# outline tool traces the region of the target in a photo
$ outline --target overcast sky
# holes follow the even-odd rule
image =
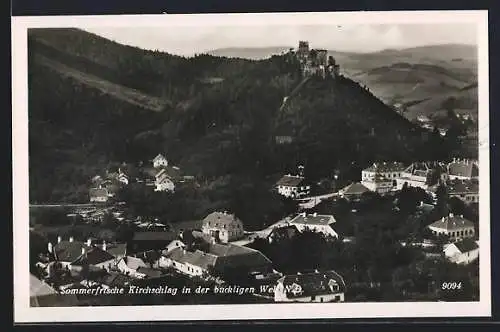
[[[426,45],[457,43],[476,45],[476,37],[477,33],[475,24],[448,24],[397,24],[344,26],[330,25],[261,26],[204,26],[182,27],[149,27],[102,27],[86,28],[86,30],[121,43],[147,49],[154,49],[180,55],[189,56],[218,48],[239,47],[296,46],[299,40],[309,40],[311,47],[342,51],[369,52],[390,48],[402,48]]]

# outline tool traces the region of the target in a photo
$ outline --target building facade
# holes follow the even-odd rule
[[[315,271],[316,272],[303,274],[299,273],[294,275],[287,275],[279,279],[274,291],[274,298],[275,302],[321,302],[325,303],[330,302],[343,302],[345,299],[344,295],[346,290],[346,286],[342,277],[334,271],[327,271],[323,272]]]
[[[311,186],[307,183],[305,177],[298,175],[291,175],[289,174],[282,177],[276,184],[276,188],[278,193],[286,197],[293,198],[298,198],[307,196],[310,192]]]
[[[453,197],[457,198],[461,200],[467,204],[475,203],[479,203],[479,186],[477,180],[454,180],[447,183],[449,197]]]
[[[331,227],[336,221],[333,215],[318,215],[317,213],[311,214],[301,213],[291,220],[289,223],[297,228],[301,232],[308,230],[318,232],[324,234],[322,235],[338,238],[338,233]]]
[[[451,180],[477,180],[479,176],[479,172],[478,163],[476,160],[471,160],[465,159],[463,160],[455,159],[450,163],[448,165],[448,175]]]
[[[469,264],[478,259],[479,255],[479,241],[475,241],[468,239],[454,243],[450,244],[444,249],[444,253],[447,259],[451,262],[457,264],[461,264],[465,265]]]
[[[449,215],[438,220],[428,226],[428,228],[435,236],[444,235],[449,237],[450,241],[454,242],[462,240],[468,238],[473,238],[475,235],[475,228],[474,223],[464,218],[462,215],[458,216],[450,213]]]
[[[168,166],[168,162],[166,158],[162,154],[158,154],[152,161],[153,163],[153,167],[155,168],[166,167]]]
[[[233,214],[225,212],[213,212],[206,217],[203,221],[202,228],[202,232],[206,234],[211,236],[218,241],[225,243],[236,240],[241,239],[244,235],[244,229],[242,221]]]

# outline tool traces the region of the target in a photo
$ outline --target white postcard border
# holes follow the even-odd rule
[[[347,318],[452,317],[491,317],[491,272],[489,168],[489,94],[488,67],[488,11],[370,12],[306,13],[169,15],[73,16],[12,17],[12,72],[13,110],[12,114],[13,142],[13,175],[14,295],[14,319],[16,323],[51,322],[64,322],[149,321],[291,319]],[[39,27],[130,26],[131,22],[136,26],[245,25],[273,25],[358,24],[425,23],[432,24],[455,23],[476,23],[478,36],[478,82],[479,113],[480,213],[480,302],[424,302],[382,303],[257,304],[247,305],[180,305],[101,307],[41,308],[29,308],[29,271],[28,267],[29,215],[28,147],[27,70],[27,28]]]

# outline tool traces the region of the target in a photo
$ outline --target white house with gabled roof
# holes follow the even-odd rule
[[[153,164],[153,167],[156,168],[164,167],[168,166],[168,162],[165,156],[164,156],[160,153],[152,160]]]
[[[320,215],[316,213],[308,214],[304,212],[298,215],[288,222],[290,223],[288,224],[296,226],[299,231],[302,232],[307,230],[314,231],[321,233],[327,236],[338,238],[338,233],[330,226],[336,222],[334,216],[330,215]]]

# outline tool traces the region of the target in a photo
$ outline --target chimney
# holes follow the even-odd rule
[[[57,239],[57,243],[60,243],[62,240],[61,236],[58,236]]]
[[[107,246],[106,241],[103,241],[102,250],[105,251],[107,250]]]
[[[444,223],[445,222],[445,218],[443,216],[441,221]]]
[[[86,242],[86,245],[90,247],[92,243],[92,241],[89,237]]]
[[[73,242],[74,238],[72,236],[69,238],[69,242]]]
[[[313,215],[313,217],[317,217],[317,214],[316,211]]]
[[[420,201],[420,206],[421,208],[424,204],[424,202],[422,201]]]
[[[53,246],[51,242],[49,242],[48,245],[48,252],[51,253],[53,252]]]
[[[463,215],[460,215],[460,218],[463,218]]]
[[[82,247],[81,249],[81,253],[83,256],[86,252],[85,247]]]

